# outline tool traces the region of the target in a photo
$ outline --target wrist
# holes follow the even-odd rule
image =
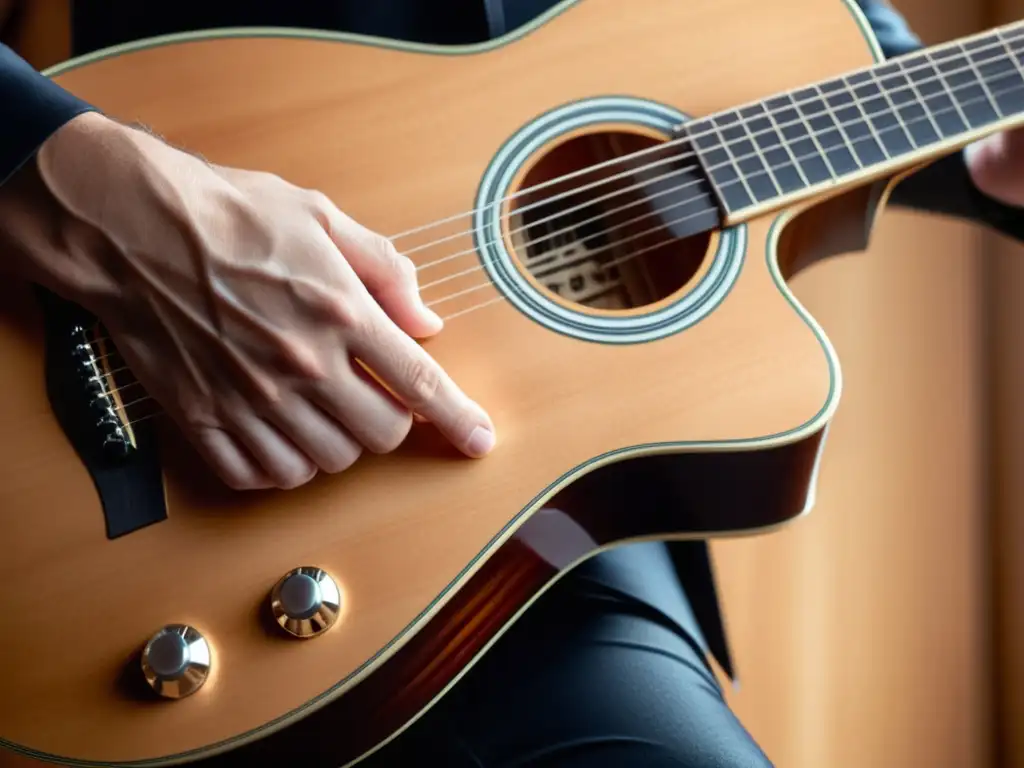
[[[98,113],[88,112],[77,116],[61,127],[43,143],[36,155],[36,167],[40,177],[51,195],[70,214],[104,231],[105,208],[109,198],[107,191],[123,185],[123,179],[118,179],[140,156],[134,144],[131,129]]]
[[[100,189],[104,170],[95,150],[116,130],[127,130],[95,112],[74,117],[51,135],[36,152],[0,189],[0,251],[6,252],[3,267],[18,277],[44,286],[70,300],[94,310],[111,285],[108,270],[113,249],[109,240],[96,224],[95,215],[79,202]],[[78,180],[92,175],[88,189]]]

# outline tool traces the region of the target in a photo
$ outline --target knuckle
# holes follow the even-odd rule
[[[375,233],[370,240],[370,247],[374,256],[381,266],[384,278],[392,282],[402,282],[407,281],[415,277],[415,268],[411,260],[399,252],[390,239]]]
[[[306,190],[306,195],[307,203],[313,212],[318,215],[329,214],[335,206],[327,195],[318,190]]]
[[[305,190],[305,198],[311,214],[318,223],[322,229],[330,235],[334,228],[334,223],[337,212],[336,208],[328,196],[318,190]]]
[[[353,331],[367,331],[369,322],[368,315],[358,297],[347,291],[336,291],[322,299],[322,308],[327,317],[339,327]]]
[[[407,383],[407,391],[405,397],[407,406],[414,410],[418,410],[427,407],[435,400],[441,385],[441,376],[436,367],[426,360],[412,360],[408,365],[408,370],[405,379]]]

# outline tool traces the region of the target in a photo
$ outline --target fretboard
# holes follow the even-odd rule
[[[692,122],[684,128],[724,210],[726,224],[741,221],[759,213],[819,193],[829,187],[887,175],[939,157],[995,131],[1024,124],[1024,22],[1018,22],[992,31],[938,46]]]

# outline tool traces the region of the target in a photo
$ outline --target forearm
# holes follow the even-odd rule
[[[72,95],[36,71],[8,47],[0,43],[0,184],[5,183],[36,151],[49,136],[75,116],[94,109],[92,106]]]

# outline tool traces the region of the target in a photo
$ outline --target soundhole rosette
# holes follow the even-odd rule
[[[529,246],[543,241],[534,234],[523,235],[531,224],[521,214],[536,211],[536,205],[516,206],[532,170],[552,148],[581,136],[634,128],[637,135],[669,136],[688,116],[666,105],[629,97],[598,97],[568,104],[550,111],[524,126],[501,147],[483,177],[477,195],[474,218],[474,239],[481,266],[495,287],[517,310],[548,329],[583,340],[600,343],[627,344],[650,342],[678,333],[705,318],[726,296],[739,275],[745,253],[747,231],[744,225],[716,231],[713,250],[701,254],[701,265],[681,290],[638,295],[635,284],[630,294],[622,274],[614,269],[631,259],[629,252],[609,257],[601,244],[590,246],[586,228],[598,219],[573,200],[578,228],[558,221],[554,233],[561,240],[537,254]],[[558,275],[568,291],[559,291],[550,279],[552,257],[564,270]],[[650,227],[632,238],[638,247],[650,249],[640,238],[650,234]],[[629,223],[643,228],[642,216],[631,213]],[[670,226],[686,217],[664,218],[663,211],[657,211]],[[565,234],[575,229],[576,238],[566,243]],[[542,224],[557,220],[550,215],[543,215]],[[624,211],[629,205],[618,204],[615,211]]]

